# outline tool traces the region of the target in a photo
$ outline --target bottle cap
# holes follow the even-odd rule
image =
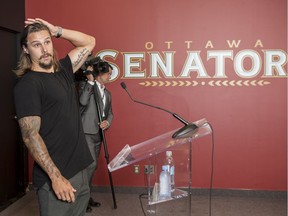
[[[163,165],[162,167],[162,171],[168,171],[169,167],[168,165]]]
[[[172,151],[166,151],[166,156],[171,157],[172,155]]]

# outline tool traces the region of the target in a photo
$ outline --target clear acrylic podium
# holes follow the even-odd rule
[[[110,172],[114,171],[143,160],[147,160],[147,165],[153,167],[152,172],[148,172],[147,177],[147,190],[148,196],[147,207],[147,211],[146,215],[191,215],[191,201],[192,179],[192,148],[191,150],[192,141],[208,135],[212,133],[212,129],[206,119],[201,119],[193,123],[199,127],[197,129],[181,138],[172,138],[173,134],[179,130],[180,128],[174,130],[153,138],[132,146],[126,145],[124,147],[113,159],[108,165],[108,168]],[[166,155],[167,150],[172,151],[174,160],[175,172],[175,191],[171,193],[171,197],[163,200],[159,196],[159,177]]]

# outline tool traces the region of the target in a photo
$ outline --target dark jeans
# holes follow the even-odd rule
[[[43,216],[81,216],[85,215],[88,202],[90,197],[90,193],[89,184],[87,176],[87,170],[85,169],[77,174],[69,180],[71,184],[77,191],[75,194],[75,203],[70,203],[58,200],[53,190],[49,190],[49,187],[47,183],[43,185],[43,187],[37,190],[38,199],[40,207],[40,215]]]

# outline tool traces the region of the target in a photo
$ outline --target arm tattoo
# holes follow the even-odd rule
[[[77,67],[77,66],[88,53],[89,55],[90,51],[86,48],[85,48],[79,52],[78,57],[73,63],[72,62],[73,67]]]
[[[27,117],[24,117],[20,119],[19,120],[19,124],[21,131],[23,140],[33,158],[42,168],[50,177],[56,177],[56,178],[60,176],[60,173],[57,167],[56,167],[49,154],[46,146],[42,138],[39,133],[41,122],[41,121],[40,117],[36,116],[31,116]]]

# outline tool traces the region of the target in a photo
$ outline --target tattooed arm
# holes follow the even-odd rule
[[[60,37],[70,42],[75,48],[71,50],[68,54],[71,60],[73,68],[73,72],[75,72],[82,66],[89,55],[93,50],[95,46],[96,42],[95,38],[94,37],[78,31],[72,30],[71,30],[57,26],[55,26],[44,20],[39,18],[35,18],[35,19],[28,18],[25,22],[26,25],[28,25],[36,22],[41,23],[45,25],[49,28],[51,35],[55,37]]]
[[[65,39],[71,42],[75,47],[75,48],[68,53],[69,56],[71,60],[73,68],[73,72],[75,72],[82,66],[89,55],[92,51],[96,43],[95,38],[86,34],[76,31],[65,29],[63,29],[61,38]]]
[[[42,138],[39,133],[41,122],[41,118],[38,116],[31,116],[27,117],[19,118],[19,123],[22,135],[23,140],[33,158],[42,168],[48,175],[51,180],[53,189],[58,199],[69,202],[75,202],[75,197],[74,192],[77,192],[72,186],[69,181],[62,176],[59,170],[54,163],[51,158],[49,154],[45,144]]]

